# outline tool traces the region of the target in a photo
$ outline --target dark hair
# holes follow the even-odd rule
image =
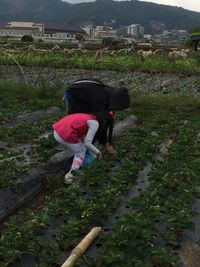
[[[97,120],[99,124],[99,127],[94,139],[94,140],[99,142],[100,144],[104,145],[108,142],[110,145],[112,142],[112,136],[114,121],[113,116],[108,112],[110,111],[102,111],[95,114]],[[109,133],[108,131],[109,129]]]

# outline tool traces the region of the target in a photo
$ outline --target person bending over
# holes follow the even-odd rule
[[[83,163],[85,158],[86,151],[88,151],[92,156],[98,160],[102,159],[102,154],[100,150],[92,143],[97,140],[101,144],[107,143],[107,131],[109,127],[112,127],[113,123],[113,117],[106,110],[97,114],[96,116],[92,114],[79,113],[73,114],[66,116],[55,123],[52,126],[54,130],[54,137],[58,143],[63,145],[74,153],[73,161],[71,167],[69,171],[65,176],[64,181],[67,184],[71,184],[73,181],[73,172],[79,170]]]

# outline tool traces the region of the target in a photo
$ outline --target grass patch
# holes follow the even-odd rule
[[[0,84],[0,122],[8,120],[20,115],[40,109],[46,109],[52,106],[57,106],[62,107],[61,99],[62,99],[64,89],[60,86],[54,86],[44,82],[37,86],[27,85],[21,82],[13,81],[1,81]]]
[[[186,111],[198,111],[200,108],[200,97],[196,96],[187,95],[187,94],[170,93],[166,94],[162,93],[156,93],[149,95],[141,95],[135,90],[130,89],[131,101],[131,107],[141,107],[145,109],[164,110],[174,111],[174,112],[179,110]]]

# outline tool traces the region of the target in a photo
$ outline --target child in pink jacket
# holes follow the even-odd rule
[[[65,176],[65,183],[69,184],[73,182],[73,176],[72,172],[78,170],[81,166],[84,160],[85,156],[86,150],[94,157],[97,159],[101,159],[102,155],[101,151],[95,147],[92,143],[96,134],[99,136],[102,136],[101,132],[105,133],[106,129],[105,126],[107,127],[112,121],[112,116],[106,112],[106,117],[104,112],[103,118],[104,122],[100,119],[101,122],[99,124],[97,117],[95,115],[89,114],[79,113],[73,114],[66,116],[57,122],[52,125],[54,132],[54,137],[58,143],[62,144],[69,149],[74,153],[74,157],[72,165],[69,172]],[[103,117],[101,115],[100,114],[99,118]]]

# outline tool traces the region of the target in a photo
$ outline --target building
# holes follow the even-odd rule
[[[152,35],[150,34],[144,34],[143,38],[148,40],[152,39]]]
[[[1,26],[0,27],[0,34],[1,36],[5,36],[22,37],[23,35],[27,35],[36,36],[40,37],[44,35],[44,25],[43,23],[25,22],[19,22],[11,21],[13,22],[9,22]]]
[[[76,34],[78,33],[84,35],[86,34],[85,30],[81,29],[80,27],[71,25],[63,24],[52,23],[48,23],[46,24],[45,25],[45,30],[44,37],[48,38],[63,39],[75,39]]]
[[[161,33],[166,30],[166,26],[165,24],[155,20],[150,20],[149,26],[152,30],[158,34],[159,33]]]
[[[188,36],[188,32],[185,30],[177,30],[177,35],[178,39],[181,39],[179,40],[183,39],[183,40],[187,38]]]
[[[95,28],[92,26],[87,26],[82,28],[86,33],[87,36],[92,38],[93,37],[95,36]]]
[[[48,39],[53,39],[60,40],[71,39],[69,40],[75,39],[75,35],[78,33],[85,35],[85,31],[79,27],[70,25],[50,23],[46,24],[42,23],[28,22],[9,22],[5,24],[0,26],[0,36],[3,36],[16,37],[20,38],[25,35],[30,35],[37,38]]]
[[[138,37],[143,37],[144,33],[144,27],[138,24],[132,24],[128,26],[127,29],[127,34],[131,36]]]
[[[115,30],[111,27],[103,26],[96,26],[95,28],[92,26],[87,26],[82,29],[86,32],[86,33],[88,37],[93,38],[97,38],[112,37],[116,37],[117,35],[117,30]]]
[[[111,37],[115,37],[113,38],[117,37],[117,30],[115,30],[111,27],[101,26],[96,26],[94,33],[94,36],[100,38]]]
[[[163,39],[172,39],[173,35],[173,32],[168,30],[163,31],[163,35],[162,33]]]
[[[37,30],[39,34],[43,35],[44,34],[44,30],[45,24],[43,23],[27,22],[15,22],[14,21],[7,23],[7,25],[6,26],[10,28],[16,28],[14,27],[21,28],[28,28],[33,30]]]

